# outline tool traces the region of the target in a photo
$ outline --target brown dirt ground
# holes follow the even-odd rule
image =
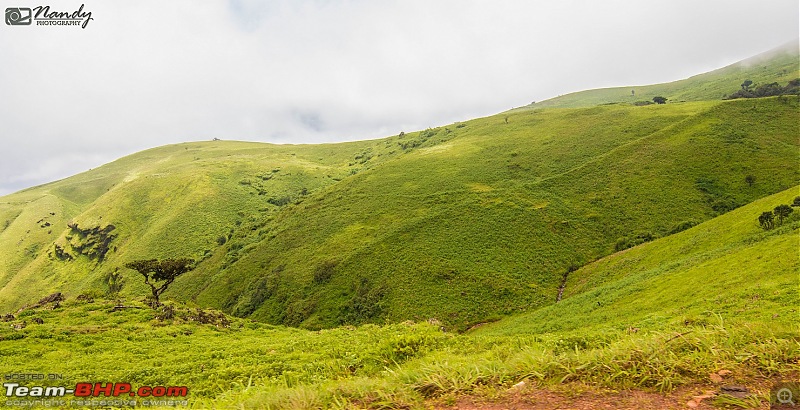
[[[535,386],[530,384],[487,395],[472,395],[440,398],[429,403],[431,409],[442,410],[583,410],[608,409],[628,410],[653,409],[679,409],[718,410],[726,407],[716,407],[712,404],[715,396],[720,390],[720,384],[710,383],[681,387],[669,393],[663,394],[657,392],[641,390],[614,390],[598,388],[581,384],[569,384],[550,387]],[[764,398],[760,409],[771,409],[766,399],[774,381],[764,379],[743,383],[751,392]]]

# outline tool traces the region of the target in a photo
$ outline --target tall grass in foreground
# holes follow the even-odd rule
[[[634,331],[587,326],[581,333],[561,332],[513,335],[472,334],[456,335],[442,332],[435,325],[407,323],[340,328],[316,332],[272,326],[231,318],[230,328],[181,319],[185,313],[192,315],[197,309],[178,308],[176,318],[160,322],[149,308],[112,311],[112,302],[97,300],[93,302],[67,301],[59,309],[41,308],[21,312],[9,325],[28,323],[21,331],[4,326],[0,331],[0,373],[58,373],[66,377],[58,383],[123,381],[138,385],[186,385],[190,387],[189,405],[193,408],[253,408],[278,409],[325,408],[423,408],[431,399],[444,400],[465,394],[493,397],[521,381],[544,387],[575,383],[615,389],[633,388],[667,393],[681,386],[708,382],[708,374],[724,369],[732,371],[730,381],[751,386],[756,380],[794,377],[800,373],[800,330],[790,314],[763,321],[729,320],[710,313],[711,320],[701,323],[674,322],[660,329]],[[42,319],[44,324],[34,324],[34,318]]]
[[[686,384],[707,382],[709,373],[725,369],[732,370],[738,378],[775,378],[800,372],[800,339],[797,327],[736,324],[730,325],[721,322],[713,325],[688,327],[682,331],[656,332],[645,334],[621,334],[604,346],[584,349],[577,344],[566,350],[560,340],[537,337],[461,337],[454,339],[444,348],[403,364],[388,366],[379,375],[290,387],[273,384],[264,386],[244,386],[207,401],[196,402],[195,407],[288,408],[405,408],[422,407],[425,399],[469,393],[487,395],[508,388],[521,381],[545,386],[571,382],[578,382],[617,389],[638,388],[667,392]]]

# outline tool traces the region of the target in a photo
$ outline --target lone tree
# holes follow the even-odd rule
[[[667,98],[661,96],[657,96],[652,99],[656,104],[666,104]]]
[[[783,224],[783,219],[789,216],[793,211],[793,210],[790,205],[782,204],[774,208],[774,214],[778,217],[779,223],[779,224]]]
[[[751,80],[747,79],[741,84],[741,88],[746,91],[749,91],[749,87],[754,83]]]
[[[752,174],[748,174],[745,178],[745,182],[750,186],[754,186],[753,185],[755,182],[756,178]]]
[[[183,258],[179,259],[167,259],[160,261],[155,259],[149,260],[140,260],[127,263],[123,266],[135,270],[144,276],[145,282],[152,290],[152,294],[150,303],[153,308],[161,306],[159,299],[160,296],[175,279],[182,274],[192,270],[194,262],[192,259]]]
[[[761,214],[758,218],[759,223],[763,229],[767,230],[773,228],[774,226],[774,216],[772,212],[770,211],[766,211]]]

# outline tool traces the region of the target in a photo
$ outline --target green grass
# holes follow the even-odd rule
[[[375,148],[375,162],[386,153],[374,142],[365,142],[311,146],[276,145],[221,141],[181,144],[144,151],[79,175],[3,197],[0,201],[0,243],[6,245],[0,253],[0,305],[6,308],[32,302],[55,289],[78,292],[93,288],[102,275],[122,265],[123,261],[154,257],[160,258],[181,256],[202,259],[218,246],[218,239],[230,235],[238,226],[257,215],[261,217],[274,214],[281,208],[267,201],[288,197],[296,201],[361,169],[371,167],[371,162],[357,163],[349,156]],[[113,223],[117,237],[113,244],[115,249],[103,264],[76,255],[76,262],[66,263],[49,256],[55,245],[67,246],[70,222],[77,222],[80,228],[103,227]],[[134,286],[133,292],[143,290]]]
[[[523,110],[549,108],[571,108],[620,103],[631,104],[643,101],[651,101],[654,96],[666,97],[669,103],[675,102],[692,101],[720,100],[736,92],[745,80],[752,80],[755,86],[776,82],[785,86],[789,81],[800,77],[800,67],[798,51],[798,42],[794,41],[783,46],[751,58],[711,72],[701,74],[685,79],[668,83],[651,85],[635,85],[582,91],[563,95],[516,109]]]
[[[125,279],[123,296],[141,295],[147,291],[138,274],[122,266],[136,259],[189,257],[199,261],[196,269],[175,281],[166,296],[269,323],[320,329],[352,324],[437,320],[449,330],[463,331],[476,324],[554,304],[564,273],[646,239],[658,238],[793,186],[800,178],[797,159],[800,116],[796,96],[729,101],[711,100],[638,107],[622,104],[575,108],[526,109],[372,141],[314,145],[277,145],[224,141],[188,143],[146,150],[79,175],[0,198],[0,309],[13,310],[58,290],[72,296],[87,291],[104,293],[103,277],[119,268]],[[712,98],[706,89],[716,89],[745,73],[755,82],[763,81],[753,70],[766,70],[764,76],[795,76],[795,59],[779,54],[741,71],[739,66],[697,76],[676,85],[675,92],[695,93],[687,100]],[[105,259],[91,257],[102,249],[101,238],[84,232],[114,226]],[[568,296],[582,287],[571,274],[566,289]],[[598,286],[598,278],[585,278],[586,287]]]
[[[0,326],[0,373],[63,374],[59,386],[82,382],[129,382],[135,385],[187,385],[192,408],[426,408],[432,399],[455,401],[460,394],[497,395],[523,379],[543,388],[572,382],[604,387],[669,392],[678,387],[708,383],[708,373],[731,369],[728,381],[746,385],[800,375],[797,278],[800,211],[769,232],[758,227],[757,216],[799,195],[800,102],[794,97],[720,101],[747,78],[759,83],[797,78],[796,46],[794,55],[780,54],[673,83],[636,88],[636,98],[669,97],[669,105],[624,105],[629,88],[587,91],[493,116],[377,140],[323,145],[277,145],[224,141],[188,143],[146,150],[78,175],[0,198],[0,311],[13,311],[58,290],[69,298],[61,307],[24,308]],[[190,257],[198,261],[197,269],[179,278],[163,296],[176,306],[176,318],[162,320],[139,301],[148,292],[139,275],[121,266],[135,259]],[[103,278],[118,269],[126,282],[118,298],[131,308],[114,311]],[[743,401],[718,396],[717,405],[764,405],[765,391]],[[199,309],[217,308],[238,318],[213,313],[212,323],[198,323]],[[79,294],[94,295],[96,301],[77,300]],[[564,299],[554,301],[562,285]]]
[[[702,222],[730,209],[794,185],[800,176],[797,168],[798,100],[785,97],[753,100],[701,102],[642,107],[605,106],[582,109],[530,111],[495,116],[386,139],[342,144],[287,146],[219,141],[176,145],[149,150],[71,178],[1,198],[0,209],[10,223],[0,234],[0,308],[13,309],[59,290],[73,296],[85,290],[103,291],[102,277],[117,268],[123,271],[126,295],[142,295],[146,290],[137,273],[120,267],[130,260],[187,256],[200,261],[197,269],[174,282],[168,296],[271,323],[318,329],[347,324],[436,319],[449,329],[464,330],[475,324],[554,303],[563,272],[614,252],[616,243],[641,233],[664,237],[683,221]],[[102,263],[75,252],[73,247],[91,242],[65,227],[70,220],[83,229],[114,224],[112,247]],[[72,253],[76,260],[60,260],[54,256],[55,245]],[[744,181],[749,174],[756,179],[752,187]],[[324,267],[327,275],[314,277]]]
[[[604,258],[571,273],[563,302],[486,325],[465,334],[445,333],[433,324],[411,322],[310,331],[230,318],[230,325],[201,324],[189,319],[198,309],[178,306],[175,319],[158,320],[155,312],[132,300],[125,304],[143,308],[110,311],[114,303],[99,299],[93,302],[70,300],[55,310],[47,307],[25,310],[8,324],[28,323],[23,330],[0,326],[0,370],[4,373],[58,373],[65,377],[54,385],[88,382],[123,381],[141,385],[188,385],[190,408],[426,408],[429,399],[452,397],[463,394],[495,395],[522,380],[544,387],[573,382],[623,389],[628,388],[668,392],[683,385],[706,384],[709,373],[725,369],[733,372],[728,381],[749,386],[758,380],[790,377],[800,371],[800,341],[797,320],[797,242],[800,231],[800,216],[796,215],[775,230],[763,231],[754,220],[762,211],[790,201],[800,193],[799,186],[765,198],[679,233]],[[756,390],[747,405],[765,404],[766,392]],[[33,324],[33,318],[42,318],[44,324]]]
[[[797,103],[775,99],[743,102],[696,103],[661,107],[609,107],[512,115],[507,126],[496,117],[468,122],[456,139],[429,147],[425,147],[341,181],[270,220],[253,223],[253,234],[234,237],[228,245],[242,248],[211,260],[176,284],[175,295],[192,295],[195,301],[270,322],[317,328],[350,323],[436,319],[460,331],[482,321],[553,303],[562,274],[572,265],[579,266],[613,252],[618,239],[644,232],[664,237],[681,221],[704,221],[724,211],[793,185],[798,177],[796,166]],[[314,281],[314,271],[327,264],[335,266],[325,282]],[[750,122],[733,141],[728,138],[728,124]],[[359,288],[375,310],[357,310]],[[753,174],[758,182],[747,186],[745,176]]]
[[[757,201],[688,230],[608,256],[570,273],[562,302],[494,324],[483,326],[477,333],[505,335],[550,332],[574,332],[578,334],[589,329],[620,331],[635,329],[659,330],[693,324],[714,325],[735,322],[771,323],[796,318],[798,313],[797,276],[800,266],[796,253],[800,231],[800,215],[796,213],[780,227],[766,231],[758,225],[757,218],[760,213],[781,204],[787,204],[800,194],[800,186]],[[558,316],[558,321],[548,320]]]

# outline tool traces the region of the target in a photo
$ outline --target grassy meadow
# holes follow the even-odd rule
[[[22,330],[0,329],[0,369],[21,373],[56,373],[66,376],[58,385],[90,381],[125,381],[137,385],[190,386],[189,401],[191,408],[424,408],[433,399],[445,404],[462,394],[498,395],[521,381],[543,387],[572,382],[619,388],[650,388],[664,393],[691,383],[708,383],[708,374],[724,369],[731,372],[730,380],[742,383],[756,379],[780,379],[800,372],[796,249],[800,219],[797,213],[774,230],[764,231],[754,220],[761,211],[790,201],[800,193],[796,186],[674,235],[619,252],[571,273],[565,298],[560,303],[486,325],[461,335],[442,331],[439,324],[407,322],[312,331],[264,324],[204,310],[212,320],[204,324],[197,321],[201,308],[178,305],[174,319],[158,319],[159,313],[135,301],[123,302],[138,309],[112,310],[119,300],[68,300],[55,310],[48,305],[20,312],[9,324],[27,323]],[[769,400],[767,391],[756,391],[750,399],[726,401],[746,407],[765,405]]]
[[[191,408],[424,408],[453,405],[463,396],[500,397],[522,381],[529,389],[585,386],[667,393],[696,386],[720,387],[708,375],[725,371],[726,382],[751,386],[751,397],[716,396],[714,406],[765,407],[769,401],[767,383],[800,376],[800,343],[797,251],[800,234],[800,207],[773,230],[759,227],[758,216],[800,196],[800,101],[797,96],[723,100],[747,78],[758,84],[792,80],[800,74],[795,53],[776,52],[674,83],[636,87],[635,100],[664,95],[669,103],[639,106],[619,95],[630,88],[583,91],[491,116],[373,140],[333,144],[281,145],[218,140],[171,145],[140,152],[72,177],[0,197],[0,373],[62,374],[65,379],[51,383],[128,382],[137,385],[189,386]],[[162,297],[175,312],[149,309],[142,300],[150,291],[138,273],[123,266],[130,261],[156,258],[192,258],[196,268],[178,278]],[[35,302],[57,291],[67,298],[57,306]]]
[[[122,267],[130,260],[189,256],[199,262],[196,270],[176,280],[167,296],[265,322],[315,329],[389,321],[436,319],[452,330],[462,331],[476,324],[554,303],[564,273],[640,241],[668,235],[682,225],[695,224],[797,183],[799,170],[794,164],[798,147],[798,99],[779,97],[754,100],[700,102],[640,107],[618,105],[578,109],[533,110],[495,116],[379,140],[340,144],[285,146],[219,141],[180,144],[146,151],[74,177],[4,197],[0,202],[5,228],[0,233],[0,280],[0,308],[15,309],[59,290],[73,296],[86,291],[105,292],[107,276],[117,270],[124,278],[123,295],[140,295],[147,290],[135,272]]]

